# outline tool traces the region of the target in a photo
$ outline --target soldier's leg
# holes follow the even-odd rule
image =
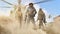
[[[31,21],[33,23],[33,27],[35,31],[36,30],[36,26],[34,18],[32,18]]]
[[[39,20],[39,28],[41,28],[43,24],[42,20]]]
[[[30,18],[28,16],[26,22],[27,27],[28,27],[30,22]]]
[[[22,19],[23,21],[22,17],[23,16],[19,17],[18,16],[20,24],[20,29],[22,26]]]

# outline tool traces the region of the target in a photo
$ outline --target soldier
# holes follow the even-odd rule
[[[20,24],[20,27],[22,27],[23,15],[21,11],[21,9],[19,5],[16,10],[16,17],[15,15],[16,19],[16,21],[17,19]]]
[[[43,23],[46,23],[45,15],[41,8],[40,7],[38,14],[38,19],[36,20],[39,20],[39,27],[40,29],[42,25],[43,27]]]
[[[37,13],[35,8],[33,7],[33,3],[29,3],[29,7],[27,8],[26,15],[27,18],[26,23],[28,23],[27,26],[31,21],[35,27],[35,22],[34,18],[36,13]]]

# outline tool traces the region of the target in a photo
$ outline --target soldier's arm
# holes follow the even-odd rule
[[[27,17],[27,15],[29,11],[29,6],[26,10],[25,16]]]
[[[25,13],[25,18],[24,20],[25,22],[27,18],[28,8]]]
[[[26,22],[27,16],[26,14],[25,17],[24,21]]]
[[[44,13],[44,23],[46,23],[46,17]]]

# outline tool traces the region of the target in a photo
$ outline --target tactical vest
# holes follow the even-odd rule
[[[33,17],[35,16],[35,8],[33,7],[31,8],[30,6],[28,9],[28,16]]]

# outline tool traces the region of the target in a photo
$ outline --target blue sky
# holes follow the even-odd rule
[[[40,5],[41,7],[46,9],[48,13],[52,15],[53,16],[60,15],[60,0],[53,0],[53,1],[41,4]]]
[[[36,3],[37,7],[36,5],[37,8],[42,8],[47,11],[47,13],[51,15],[52,17],[52,18],[56,16],[60,15],[60,0],[54,0],[52,1],[43,3],[37,4]],[[31,2],[39,2],[41,0],[22,0],[22,4],[27,4]],[[8,9],[10,11],[11,8],[0,8],[0,12],[1,10],[3,14],[3,12],[8,13]],[[11,6],[5,3],[0,0],[0,6]],[[18,3],[16,1],[18,0],[5,0],[13,4],[14,4]]]

